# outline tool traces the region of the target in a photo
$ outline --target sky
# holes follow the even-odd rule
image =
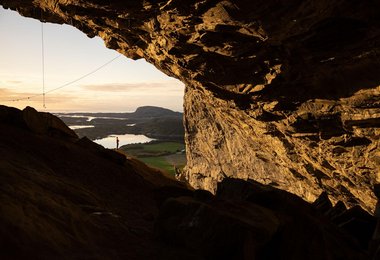
[[[91,39],[75,28],[67,25],[59,25],[48,23],[43,23],[45,78],[45,92],[53,91],[45,95],[45,109],[43,105],[42,38],[41,22],[37,20],[20,16],[17,12],[3,9],[0,5],[0,104],[15,107],[22,109],[27,106],[35,107],[38,111],[57,112],[127,112],[134,111],[138,106],[150,105],[163,107],[178,111],[183,111],[183,102],[184,86],[179,80],[169,77],[144,60],[133,61],[112,50],[106,48],[102,39],[96,37]],[[52,91],[93,71],[115,58],[112,62],[96,72],[66,87]],[[26,99],[35,95],[40,95],[33,98]]]

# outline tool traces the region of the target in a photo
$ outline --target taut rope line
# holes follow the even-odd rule
[[[45,92],[44,94],[46,95],[47,94],[63,88],[75,83],[91,75],[110,64],[111,63],[115,60],[124,55],[120,54],[97,68],[86,74],[74,80],[64,84],[58,87]],[[24,98],[20,98],[8,100],[4,100],[1,102],[14,102],[31,99],[43,95],[41,94],[36,94]]]
[[[44,40],[44,33],[43,22],[41,22],[41,39],[42,47],[41,51],[42,55],[42,79],[43,87],[42,91],[43,101],[43,107],[46,108],[45,97],[45,60],[44,53],[45,55]]]

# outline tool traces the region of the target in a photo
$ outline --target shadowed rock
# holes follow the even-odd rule
[[[16,10],[22,15],[39,19],[45,22],[64,23],[74,26],[92,38],[97,35],[104,39],[106,46],[134,59],[143,58],[168,75],[178,78],[186,84],[184,110],[188,165],[179,178],[187,179],[193,187],[215,192],[217,183],[225,177],[257,180],[262,183],[275,185],[300,196],[309,201],[314,201],[323,191],[327,191],[332,202],[342,201],[348,206],[359,205],[368,211],[374,210],[376,199],[371,192],[380,164],[378,129],[380,125],[380,76],[378,72],[380,47],[380,5],[378,1],[346,1],[292,0],[285,2],[275,0],[201,1],[163,1],[125,2],[113,0],[104,2],[91,0],[75,2],[69,1],[34,0],[20,1],[0,0],[2,6]]]
[[[293,194],[256,182],[228,178],[219,183],[216,195],[212,195],[209,191],[188,189],[184,184],[165,177],[157,171],[133,159],[116,160],[104,151],[116,154],[93,143],[87,139],[74,140],[30,130],[23,120],[16,122],[10,119],[22,119],[20,110],[2,107],[0,113],[0,259],[7,259],[198,259],[343,259],[367,259],[368,251],[365,244],[372,217],[360,208],[355,208],[343,213],[332,222],[312,205]]]
[[[367,259],[366,248],[359,245],[358,241],[322,216],[314,207],[292,194],[251,181],[247,182],[242,180],[226,179],[219,184],[217,193],[213,200],[200,200],[195,196],[180,197],[168,199],[163,205],[156,223],[156,231],[161,239],[179,248],[187,248],[207,259],[305,259],[305,255],[309,259]]]

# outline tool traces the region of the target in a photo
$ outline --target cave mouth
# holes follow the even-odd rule
[[[42,23],[37,20],[20,16],[17,12],[6,10],[0,7],[0,33],[4,39],[0,53],[2,60],[0,67],[3,76],[0,87],[2,94],[0,104],[23,109],[28,106],[47,112],[53,113],[65,122],[80,137],[86,137],[108,149],[118,149],[128,154],[132,154],[150,166],[157,168],[173,176],[186,165],[183,120],[183,103],[184,87],[181,82],[164,74],[143,59],[135,61],[105,47],[102,39],[98,37],[89,38],[73,26]],[[151,154],[145,154],[148,149]]]
[[[91,37],[99,35],[110,49],[114,49],[132,59],[144,58],[160,70],[186,83],[184,102],[187,160],[187,168],[177,176],[189,182],[194,191],[174,182],[174,186],[161,186],[164,180],[117,153],[95,145],[84,138],[78,139],[68,128],[53,128],[50,114],[36,112],[29,108],[24,112],[5,109],[0,115],[4,127],[0,127],[0,152],[8,161],[0,165],[6,181],[18,178],[21,185],[4,185],[5,203],[0,203],[0,208],[8,214],[0,219],[6,226],[5,246],[27,255],[50,246],[56,249],[51,255],[64,254],[77,256],[102,254],[99,259],[115,258],[150,259],[161,253],[167,253],[156,259],[249,259],[304,258],[311,253],[313,259],[369,259],[369,245],[379,252],[378,232],[373,236],[378,218],[370,215],[379,199],[372,191],[373,185],[379,182],[380,151],[379,134],[380,117],[378,59],[380,36],[379,5],[373,1],[293,1],[286,5],[276,0],[258,1],[187,1],[149,1],[124,3],[120,1],[58,1],[40,0],[18,1],[0,0],[1,4],[42,21],[71,24]],[[58,232],[41,232],[44,221],[52,225],[44,225]],[[31,234],[37,234],[35,241],[28,241]],[[78,245],[87,246],[78,252]],[[49,123],[41,126],[35,121]],[[116,93],[118,86],[111,86]],[[145,108],[134,113],[146,112]]]
[[[346,2],[338,7],[338,0],[333,3],[321,2],[317,5],[311,0],[301,4],[297,0],[291,5],[278,5],[277,1],[255,2],[242,0],[232,3],[228,1],[206,1],[189,3],[185,8],[179,6],[177,1],[145,1],[141,3],[132,3],[88,1],[73,3],[46,1],[16,1],[0,0],[1,5],[17,11],[24,16],[32,17],[44,22],[72,25],[90,37],[101,36],[107,47],[135,60],[143,58],[161,71],[180,80],[186,84],[184,103],[187,158],[187,165],[182,177],[194,187],[216,192],[218,182],[227,177],[250,179],[266,184],[271,184],[300,196],[308,201],[314,201],[322,191],[327,191],[335,202],[342,201],[349,206],[361,205],[369,211],[373,210],[377,200],[372,191],[373,184],[378,182],[379,156],[379,77],[377,72],[380,37],[378,3]],[[168,92],[160,91],[161,97],[169,97]],[[116,93],[119,86],[108,86]],[[123,104],[131,100],[123,99]]]
[[[131,112],[142,106],[154,106],[167,108],[176,111],[183,112],[184,85],[178,80],[168,76],[143,59],[133,60],[123,56],[105,47],[102,39],[98,37],[89,38],[75,27],[48,23],[43,23],[43,30],[40,21],[22,16],[15,11],[7,10],[0,6],[0,31],[2,38],[0,53],[2,60],[0,64],[0,69],[2,78],[0,87],[2,92],[1,104],[16,107],[21,109],[27,106],[50,112]],[[44,91],[46,100],[46,110],[42,101]]]

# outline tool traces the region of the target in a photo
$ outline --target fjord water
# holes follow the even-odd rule
[[[97,139],[93,141],[95,142],[103,146],[103,147],[111,149],[116,148],[116,137],[118,137],[119,141],[119,148],[123,145],[137,143],[146,143],[155,140],[144,135],[125,134],[123,135],[112,135],[105,137],[107,138]]]

